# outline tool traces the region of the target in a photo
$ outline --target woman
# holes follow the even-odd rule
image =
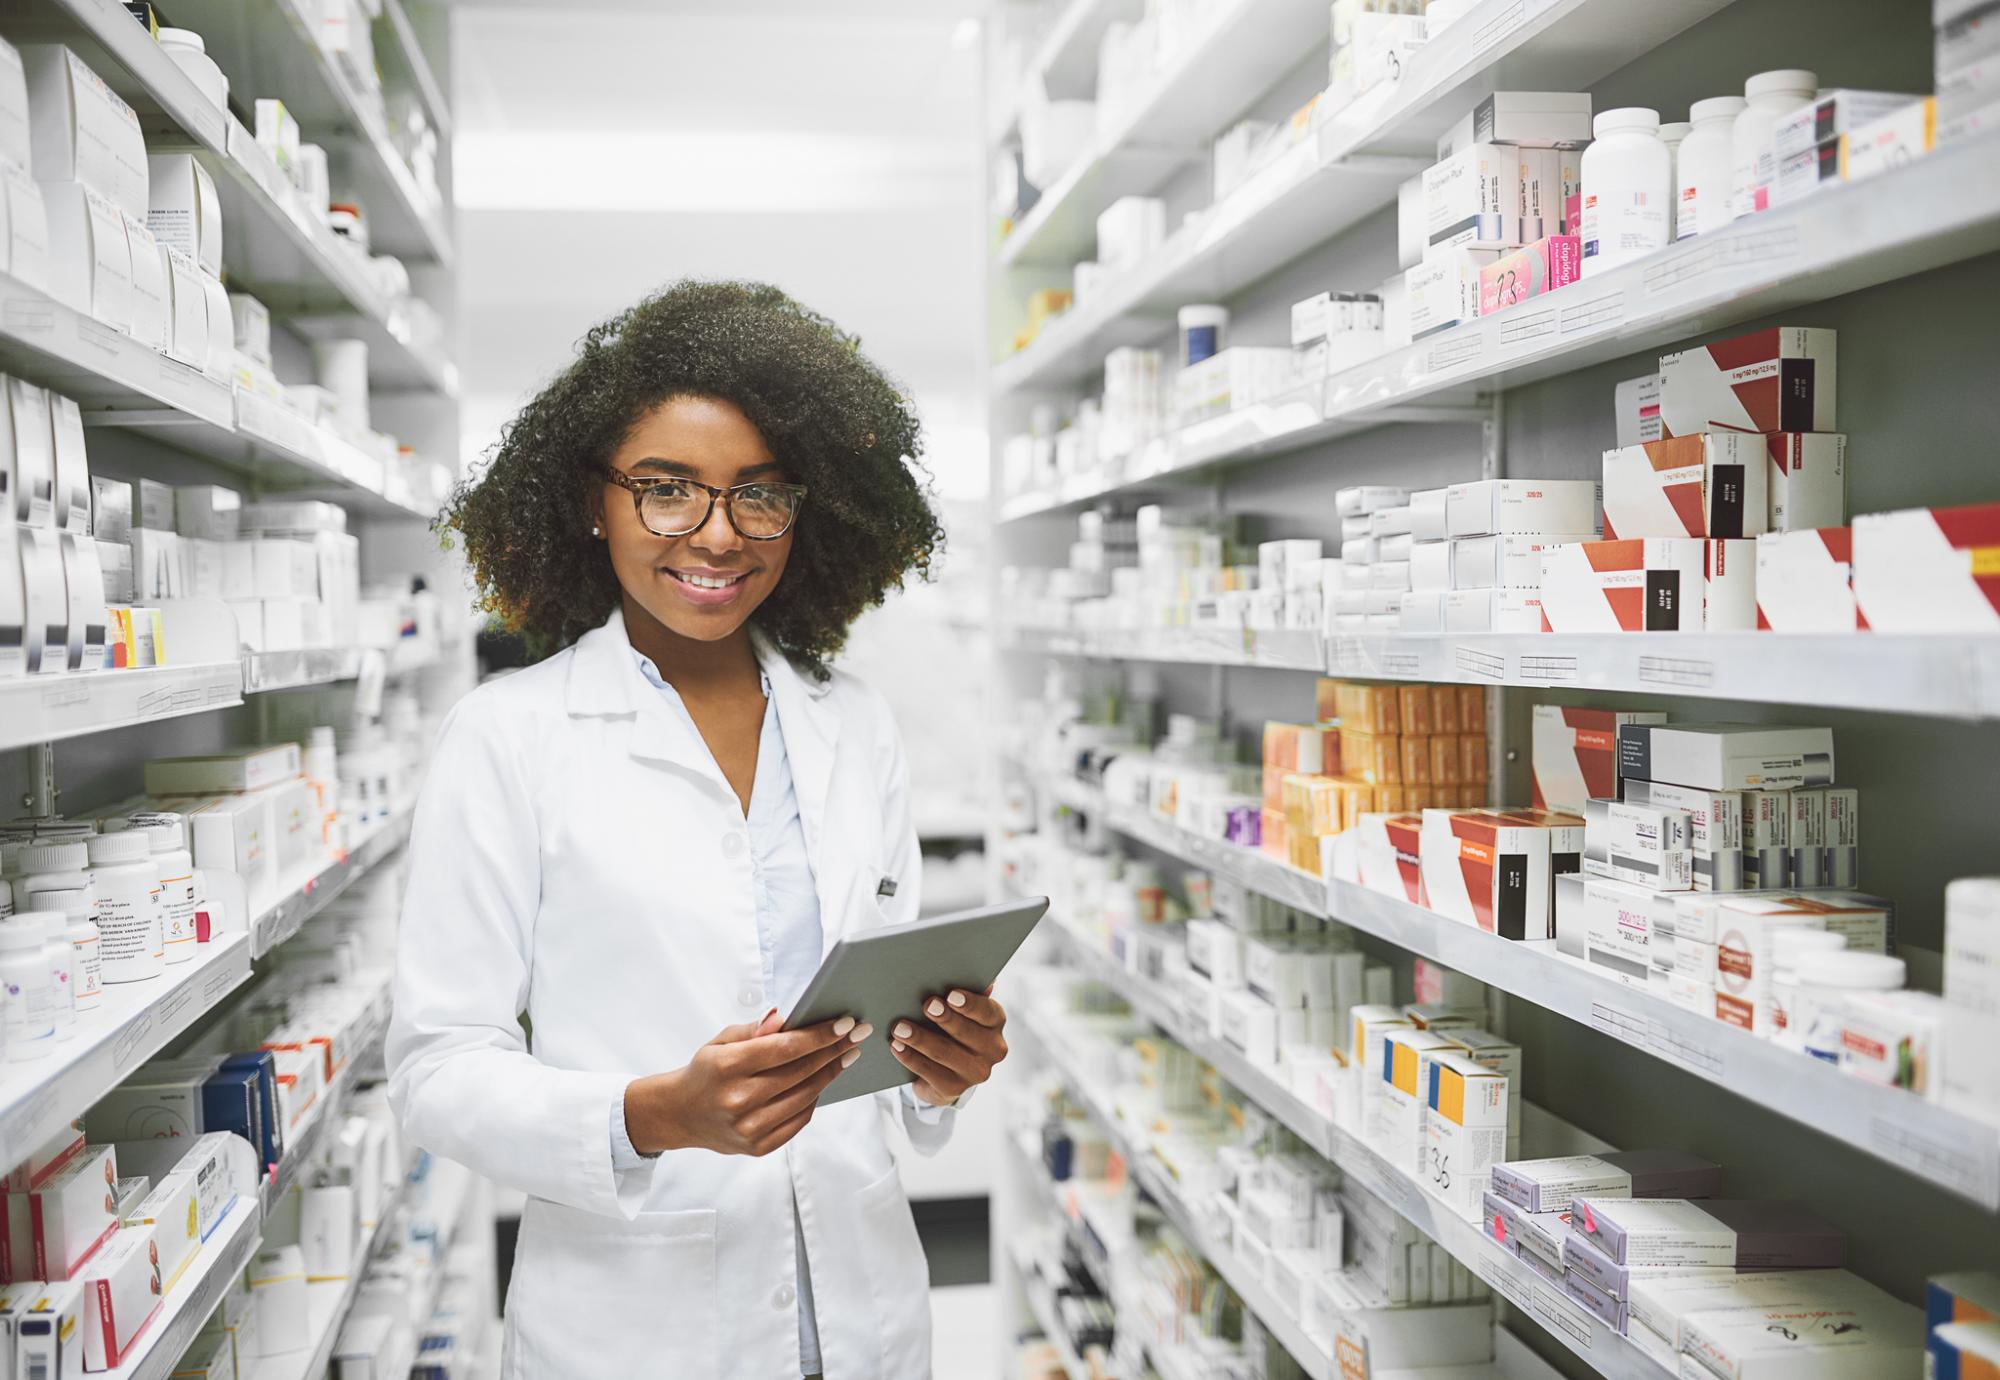
[[[460,537],[488,609],[556,655],[467,695],[446,721],[416,814],[388,1047],[392,1103],[411,1140],[529,1194],[506,1308],[508,1377],[906,1378],[930,1372],[927,1269],[884,1134],[892,1119],[927,1153],[949,1138],[955,1102],[1005,1055],[1004,1012],[988,993],[944,991],[883,1032],[847,1019],[790,1033],[778,1026],[841,933],[915,917],[920,866],[898,733],[881,698],[827,665],[855,617],[929,562],[942,534],[905,457],[919,453],[918,423],[887,379],[831,324],[763,285],[682,282],[590,332],[575,363],[524,408],[483,473],[459,488],[439,525]],[[914,1079],[901,1089],[814,1107],[869,1039],[886,1039]]]

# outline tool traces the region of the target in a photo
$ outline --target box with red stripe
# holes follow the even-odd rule
[[[1676,438],[1715,428],[1763,433],[1785,431],[1830,432],[1835,430],[1836,331],[1803,327],[1773,327],[1660,357],[1662,435]]]
[[[1513,939],[1545,939],[1551,936],[1550,830],[1499,811],[1454,811],[1424,810],[1420,849],[1420,865],[1425,895],[1432,909],[1487,932]]]
[[[2000,630],[2000,503],[1951,508],[1906,510],[1858,517],[1853,526],[1854,591],[1860,617],[1878,632],[1988,632]]]
[[[1867,626],[1858,617],[1852,577],[1853,530],[1848,527],[1824,527],[1800,531],[1766,533],[1756,540],[1756,625],[1760,630],[1806,633],[1852,632]]]
[[[1603,455],[1604,498],[1603,531],[1606,540],[1640,537],[1750,537],[1767,530],[1769,518],[1769,458],[1766,437],[1743,432],[1708,431],[1608,450]]]
[[[1751,629],[1755,615],[1755,552],[1751,541],[1658,537],[1557,546],[1544,553],[1542,603],[1544,630],[1560,633],[1636,631],[1730,631]]]

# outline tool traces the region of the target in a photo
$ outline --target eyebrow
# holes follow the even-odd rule
[[[642,471],[691,478],[700,477],[695,467],[684,462],[656,457],[645,457],[634,463],[630,472],[637,474]],[[773,460],[744,467],[737,472],[736,481],[740,483],[756,478],[782,473],[782,467],[777,461]]]

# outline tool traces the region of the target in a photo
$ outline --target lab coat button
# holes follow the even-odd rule
[[[747,986],[739,990],[738,996],[739,1004],[746,1008],[756,1006],[758,999],[757,989]]]
[[[788,1284],[780,1287],[775,1296],[774,1301],[775,1306],[782,1309],[792,1307],[796,1301],[796,1294],[793,1286]]]
[[[739,833],[730,833],[723,839],[722,848],[725,855],[732,858],[741,855],[744,849],[744,843],[743,836]]]

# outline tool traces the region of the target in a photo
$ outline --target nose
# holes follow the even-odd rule
[[[743,546],[743,538],[736,530],[728,514],[727,500],[718,495],[704,524],[685,538],[692,547],[720,554],[734,552]]]

